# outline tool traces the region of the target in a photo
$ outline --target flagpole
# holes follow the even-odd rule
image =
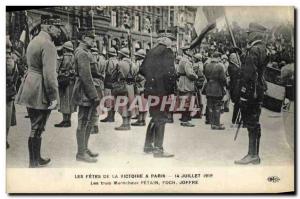
[[[231,37],[234,47],[237,47],[235,39],[231,28],[228,21],[225,10],[224,8],[224,15],[226,24],[228,28],[229,32],[231,36]],[[238,53],[236,52],[238,63],[240,67],[241,65],[241,63],[240,58]]]

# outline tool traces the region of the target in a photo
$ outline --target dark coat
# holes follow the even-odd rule
[[[29,44],[27,48],[27,56],[28,71],[21,85],[16,98],[16,103],[30,108],[43,110],[48,109],[51,101],[58,100],[58,85],[56,67],[57,69],[57,51],[51,38],[49,34],[43,31],[41,31]]]
[[[240,89],[240,77],[241,69],[236,64],[229,62],[228,70],[229,78],[230,78],[229,89],[232,102],[237,103],[240,97],[239,94]]]
[[[87,46],[83,43],[81,43],[75,51],[75,61],[74,59],[75,66],[75,70],[77,75],[72,97],[73,98],[73,102],[75,105],[84,106],[90,106],[92,105],[92,101],[96,99],[99,99],[98,96],[96,88],[94,85],[92,76],[91,75],[91,63],[93,62],[93,58],[91,53],[87,48]]]
[[[247,95],[250,100],[249,102],[253,99],[256,101],[262,101],[263,99],[264,92],[267,88],[266,83],[263,77],[264,73],[267,63],[267,50],[265,45],[261,40],[257,40],[253,42],[252,42],[250,46],[247,48],[247,51],[245,57],[244,63],[241,68],[241,76],[242,84],[246,89],[248,93],[247,94]]]
[[[165,45],[159,44],[148,52],[140,68],[140,73],[144,76],[146,80],[145,85],[145,95],[162,96],[166,96],[171,94],[175,92],[176,80],[176,73],[174,64],[175,60],[175,57],[171,49],[165,47]]]
[[[220,63],[213,59],[212,59],[210,63],[206,64],[204,67],[204,74],[207,80],[206,91],[206,96],[213,97],[222,97],[225,95],[225,91],[224,88],[226,85],[226,78],[224,68]]]

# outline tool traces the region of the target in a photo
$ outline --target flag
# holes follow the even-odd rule
[[[203,39],[208,32],[216,27],[216,20],[221,17],[225,16],[224,7],[218,6],[206,6],[204,7],[198,7],[197,10],[195,18],[194,27],[197,36],[192,42],[189,47],[191,49],[192,49],[201,43]]]

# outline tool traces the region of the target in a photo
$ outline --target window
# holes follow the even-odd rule
[[[117,13],[115,11],[111,11],[111,26],[116,27],[117,25]]]

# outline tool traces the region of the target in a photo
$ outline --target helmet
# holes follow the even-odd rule
[[[143,58],[145,58],[146,54],[145,50],[144,49],[140,49],[133,55]]]
[[[71,51],[74,51],[73,45],[71,41],[68,41],[63,44],[63,48],[65,48]]]
[[[129,49],[127,48],[123,48],[119,51],[118,52],[118,53],[128,58],[129,58]]]
[[[108,55],[117,56],[117,52],[115,48],[114,49],[113,47],[108,50]]]

